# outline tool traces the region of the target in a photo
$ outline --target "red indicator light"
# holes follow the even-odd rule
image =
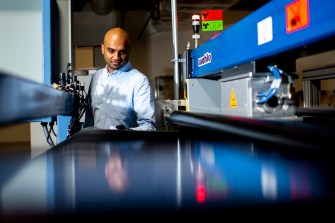
[[[287,33],[291,33],[295,31],[299,30],[308,26],[310,21],[309,8],[308,0],[297,0],[293,2],[287,5],[286,5],[285,9],[286,17],[286,29]]]
[[[202,16],[202,21],[208,21],[217,20],[221,20],[223,19],[223,15],[222,10],[204,10],[204,12],[203,10],[201,14]]]
[[[204,185],[197,185],[196,190],[196,200],[200,203],[201,203],[205,202],[206,198],[206,189]]]

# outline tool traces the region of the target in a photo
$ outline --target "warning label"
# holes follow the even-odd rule
[[[286,30],[288,34],[306,27],[309,25],[310,16],[309,15],[309,11],[308,0],[297,0],[293,2],[287,5],[286,5],[285,9],[286,15]]]
[[[232,88],[231,94],[229,107],[232,108],[237,108],[237,103],[234,89]]]
[[[202,21],[206,21],[221,20],[223,19],[223,11],[221,10],[203,10],[201,14],[202,16]]]

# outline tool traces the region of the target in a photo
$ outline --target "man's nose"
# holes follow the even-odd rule
[[[121,58],[121,52],[116,51],[118,52],[115,53],[116,57],[117,58]]]

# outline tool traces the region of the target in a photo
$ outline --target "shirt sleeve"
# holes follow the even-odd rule
[[[134,110],[136,114],[138,127],[129,128],[133,130],[138,130],[155,131],[157,130],[156,119],[155,108],[154,95],[148,79],[149,78],[143,78],[139,84],[135,87],[134,92]]]

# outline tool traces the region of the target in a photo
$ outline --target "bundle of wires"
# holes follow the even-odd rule
[[[74,94],[74,110],[70,121],[68,125],[67,134],[67,138],[68,138],[80,130],[84,124],[80,121],[86,111],[88,107],[87,99],[87,95],[84,84],[82,84],[77,80],[77,76],[72,76],[71,66],[70,62],[67,67],[67,75],[64,73],[60,73],[59,80],[58,84],[54,83],[53,86],[56,89],[63,91],[70,92]],[[43,128],[44,133],[47,139],[47,143],[52,147],[56,144],[53,142],[52,135],[57,136],[53,128],[55,120],[54,118],[49,124],[49,130],[47,122],[42,122],[41,124]]]
[[[85,90],[84,91],[84,86],[79,84],[78,87],[73,87],[76,89],[71,89],[75,94],[75,107],[74,112],[70,121],[68,125],[67,138],[68,138],[77,132],[82,128],[82,122],[80,121],[84,114],[88,106],[87,102],[86,101],[87,94]]]

